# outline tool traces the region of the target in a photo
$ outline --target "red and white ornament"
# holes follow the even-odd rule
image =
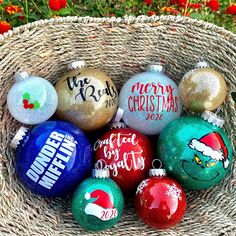
[[[117,183],[124,193],[129,194],[134,193],[138,185],[147,175],[152,163],[153,158],[153,154],[151,144],[148,138],[137,131],[129,128],[126,128],[124,124],[120,122],[114,122],[112,125],[113,129],[112,129],[96,141],[94,145],[95,157],[96,161],[105,161],[110,170],[110,174],[112,179]]]
[[[185,213],[186,209],[186,196],[181,186],[174,180],[170,178],[166,177],[166,173],[165,169],[149,169],[149,178],[142,181],[138,187],[136,192],[136,196],[135,201],[136,211],[139,217],[147,224],[155,228],[160,229],[164,229],[172,227],[181,221]]]

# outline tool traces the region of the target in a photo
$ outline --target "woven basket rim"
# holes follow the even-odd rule
[[[76,235],[89,235],[76,222],[73,218],[71,212],[70,198],[48,200],[32,193],[20,183],[15,170],[15,152],[8,146],[12,134],[22,125],[11,117],[7,109],[6,94],[12,83],[14,73],[22,69],[47,79],[54,84],[65,71],[67,63],[82,55],[84,60],[93,67],[102,69],[109,74],[119,89],[124,82],[133,75],[143,70],[146,65],[160,58],[168,65],[167,69],[170,70],[170,77],[179,81],[185,72],[189,70],[200,56],[207,54],[207,60],[218,70],[225,74],[228,84],[228,92],[234,92],[236,84],[234,69],[236,64],[236,34],[210,23],[180,16],[148,16],[112,18],[66,17],[38,21],[15,28],[4,35],[0,35],[0,81],[2,88],[0,96],[2,101],[0,112],[0,120],[2,146],[0,144],[0,156],[2,168],[0,182],[3,186],[3,195],[0,201],[0,215],[3,219],[0,225],[0,236],[5,235],[23,236],[28,235],[63,235],[67,236]],[[172,235],[202,235],[230,235],[236,232],[236,225],[233,220],[236,213],[235,202],[236,190],[234,186],[235,162],[229,176],[216,187],[205,191],[187,191],[188,207],[186,216],[178,227],[165,231],[156,231],[144,225],[135,213],[134,202],[126,200],[126,209],[118,226],[104,232],[104,235]],[[236,143],[234,122],[236,122],[235,107],[230,96],[224,107],[223,105],[222,113],[226,120],[226,131],[234,146]]]
[[[113,17],[105,17],[101,18],[85,16],[86,17],[71,16],[55,18],[41,20],[30,23],[14,28],[6,33],[0,35],[0,43],[7,39],[15,35],[20,34],[26,31],[33,29],[34,27],[41,26],[57,24],[64,23],[99,23],[97,24],[107,23],[112,25],[115,24],[125,24],[129,25],[130,24],[147,23],[168,22],[174,22],[188,24],[193,25],[197,27],[202,26],[206,29],[219,33],[229,38],[232,38],[232,40],[236,40],[236,34],[223,28],[211,23],[206,22],[202,20],[199,20],[188,17],[167,15],[151,16],[140,15],[136,17],[135,16]]]

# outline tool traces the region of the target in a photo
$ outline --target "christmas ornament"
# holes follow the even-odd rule
[[[109,178],[109,168],[104,169],[100,169],[102,168],[93,170],[93,177],[85,180],[79,185],[74,194],[72,201],[72,211],[75,218],[81,226],[87,230],[95,231],[104,230],[113,227],[119,220],[123,211],[124,205],[124,201],[121,190],[114,181]]]
[[[8,108],[11,114],[14,118],[22,123],[27,124],[38,124],[43,122],[49,119],[53,115],[56,110],[58,102],[57,94],[55,88],[46,80],[42,78],[28,75],[26,71],[16,75],[15,79],[15,83],[13,85],[10,89],[7,96],[7,102]]]
[[[85,64],[84,61],[79,61],[77,62],[72,62],[69,66],[70,71],[63,75],[61,79],[56,83],[56,89],[58,94],[59,100],[58,108],[56,113],[60,118],[71,122],[78,126],[85,131],[90,131],[98,129],[104,126],[109,122],[110,122],[116,111],[118,99],[118,94],[115,86],[112,80],[103,72],[99,70],[90,68],[83,68]]]
[[[131,128],[135,129],[144,134],[150,135],[154,135],[160,133],[163,128],[171,121],[179,117],[181,113],[182,107],[178,91],[177,84],[164,74],[164,70],[163,66],[159,65],[150,65],[147,71],[136,75],[132,77],[125,83],[120,92],[119,99],[119,107],[125,110],[124,114],[123,119],[127,126]]]
[[[117,183],[124,193],[128,194],[132,194],[136,189],[137,185],[145,178],[151,165],[153,158],[152,148],[150,143],[147,137],[141,134],[137,131],[129,128],[125,128],[124,124],[116,121],[112,125],[112,129],[105,134],[95,142],[94,146],[95,156],[96,161],[105,161],[107,165],[110,170],[111,178]],[[121,111],[119,108],[118,113]]]
[[[219,107],[225,100],[227,93],[227,86],[224,79],[222,75],[214,69],[209,67],[211,66],[206,62],[203,61],[196,64],[194,69],[187,73],[183,78],[180,83],[179,87],[180,95],[182,99],[184,105],[189,109],[195,112],[202,112],[206,110],[212,111]]]
[[[16,168],[21,181],[32,191],[43,196],[54,197],[62,196],[73,190],[90,172],[92,167],[92,149],[88,140],[83,132],[72,124],[62,121],[48,121],[35,127],[29,131],[25,128],[21,127],[15,137],[12,141],[11,146],[17,148],[16,159]]]
[[[136,193],[135,203],[136,211],[139,217],[147,224],[155,228],[160,229],[164,229],[172,227],[181,221],[185,213],[186,209],[186,197],[184,192],[180,185],[176,181],[172,179],[167,177],[165,169],[153,169],[155,168],[149,170],[149,178],[142,181],[138,187]]]
[[[232,148],[230,141],[225,133],[221,128],[224,122],[220,117],[209,111],[202,113],[202,117],[193,117],[195,116],[182,117],[172,122],[164,129],[159,138],[158,145],[158,154],[162,161],[168,173],[181,184],[184,188],[191,189],[207,189],[219,183],[228,174],[232,160]]]

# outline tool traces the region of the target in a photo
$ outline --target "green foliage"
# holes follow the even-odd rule
[[[80,16],[109,17],[113,16],[120,17],[126,15],[134,15],[134,16],[151,14],[150,11],[154,14],[159,15],[169,15],[173,14],[184,15],[216,24],[234,32],[236,32],[236,15],[230,15],[225,12],[228,6],[233,3],[231,0],[219,0],[220,4],[219,11],[215,12],[205,5],[208,0],[189,0],[189,3],[201,3],[202,5],[201,9],[197,9],[186,7],[179,7],[177,3],[179,1],[172,1],[172,6],[169,0],[153,0],[150,5],[146,4],[145,0],[67,0],[67,7],[55,12],[49,8],[48,0],[3,0],[3,2],[0,6],[0,21],[5,20],[10,23],[12,27],[17,26],[42,19],[46,19],[54,17],[66,16],[73,15]],[[21,7],[22,11],[11,15],[5,11],[5,6],[14,5]]]

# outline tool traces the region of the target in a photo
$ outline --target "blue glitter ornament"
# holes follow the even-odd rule
[[[163,128],[170,122],[180,116],[182,108],[182,104],[180,98],[177,86],[173,80],[172,80],[164,74],[164,68],[160,65],[150,65],[147,71],[136,75],[131,78],[125,83],[120,92],[119,99],[119,107],[123,109],[124,111],[123,119],[127,126],[131,128],[135,129],[144,134],[149,135],[154,135],[160,133]]]
[[[55,113],[58,103],[58,97],[55,89],[50,82],[42,78],[34,76],[29,76],[26,71],[16,75],[15,79],[15,83],[13,85],[10,89],[7,96],[7,102],[8,108],[11,114],[14,118],[22,123],[32,125],[41,123],[47,120]]]
[[[61,121],[47,121],[35,127],[28,132],[26,128],[21,128],[16,135],[11,144],[13,147],[17,147],[16,158],[16,168],[21,181],[33,192],[43,196],[54,197],[62,196],[74,190],[75,187],[91,172],[92,166],[92,148],[87,138],[83,132],[75,126],[67,122]]]

